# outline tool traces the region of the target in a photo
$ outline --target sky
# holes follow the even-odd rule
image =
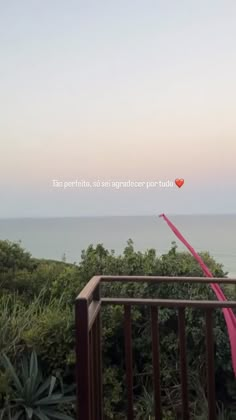
[[[46,217],[159,214],[236,213],[236,83],[235,79],[236,69],[236,0],[151,1],[71,0],[66,2],[60,0],[0,1],[0,217]],[[144,181],[144,188],[122,188],[102,187],[102,182],[123,181]],[[65,187],[66,183],[74,181],[90,182],[92,187]],[[179,189],[174,182],[176,178],[184,178],[184,185]],[[158,181],[174,183],[172,187],[160,187]],[[159,186],[147,188],[154,181]],[[62,183],[60,187],[55,187],[55,181]]]

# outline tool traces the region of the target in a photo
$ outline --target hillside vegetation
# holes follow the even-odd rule
[[[97,274],[126,275],[201,276],[201,270],[192,256],[184,252],[178,252],[174,242],[168,253],[158,257],[154,248],[143,252],[136,252],[133,242],[129,239],[122,255],[117,255],[100,244],[96,246],[92,245],[82,252],[81,261],[78,265],[60,262],[35,259],[17,243],[0,240],[0,419],[68,419],[75,418],[75,343],[74,302],[76,296],[92,276]],[[123,307],[107,307],[102,310],[103,334],[104,389],[105,419],[123,419],[126,406],[124,356]],[[151,419],[153,411],[150,318],[149,311],[145,308],[136,308],[132,310],[133,324],[134,376],[135,411],[137,419]],[[180,386],[176,311],[162,308],[160,315],[161,378],[163,393],[164,419],[178,419],[180,411]],[[186,319],[191,409],[193,419],[206,419],[205,339],[204,332],[204,315],[199,311],[186,310]],[[215,320],[216,388],[217,394],[219,419],[235,419],[236,383],[232,370],[229,344],[225,322],[221,312],[217,310]],[[162,284],[158,285],[138,284],[114,284],[102,285],[102,296],[120,296],[205,299],[214,299],[210,286],[179,284]],[[206,252],[201,254],[205,262],[216,277],[222,277],[226,275],[221,264],[218,263]],[[228,296],[235,292],[227,290]]]

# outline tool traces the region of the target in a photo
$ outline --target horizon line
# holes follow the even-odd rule
[[[106,218],[129,217],[159,217],[160,212],[159,214],[158,212],[155,214],[128,214],[126,215],[122,214],[117,214],[113,215],[109,214],[101,215],[81,215],[59,216],[15,216],[1,217],[0,215],[0,220],[14,220],[37,219],[63,219],[94,218]],[[228,216],[236,216],[236,212],[232,213],[165,213],[172,217],[173,216]]]

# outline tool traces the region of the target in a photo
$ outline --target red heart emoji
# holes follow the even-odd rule
[[[184,183],[184,179],[177,179],[176,178],[175,183],[180,189],[182,187]]]

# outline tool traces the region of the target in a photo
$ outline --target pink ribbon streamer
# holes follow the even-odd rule
[[[230,343],[231,349],[231,353],[233,369],[236,378],[236,317],[233,312],[231,308],[223,308],[222,310],[225,320],[227,326]],[[204,273],[207,277],[212,278],[213,276],[212,274],[201,258],[193,248],[186,240],[179,231],[167,217],[163,214],[158,216],[163,218],[174,233],[178,238],[187,248],[198,262]],[[210,285],[216,296],[219,301],[226,301],[227,299],[224,294],[220,286],[216,284],[211,283]]]

